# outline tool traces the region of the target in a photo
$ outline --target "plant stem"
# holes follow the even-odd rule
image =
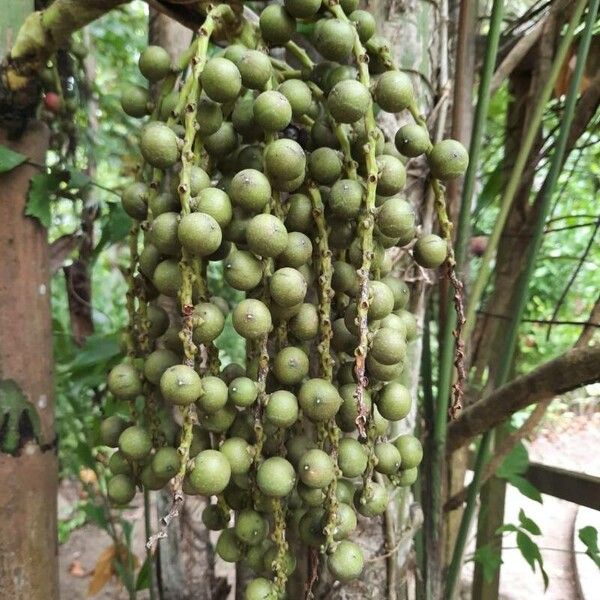
[[[144,516],[145,538],[146,540],[150,539],[152,534],[151,519],[150,512],[151,514],[150,495],[148,490],[144,488]],[[149,590],[150,600],[156,600],[155,587],[154,588],[155,579],[154,559],[151,550],[147,548],[146,551],[146,559],[148,564],[149,582]]]
[[[547,79],[535,106],[514,166],[500,203],[500,211],[496,218],[494,227],[481,261],[481,266],[471,290],[469,306],[467,312],[464,335],[467,340],[474,328],[476,312],[490,275],[492,258],[498,246],[499,240],[519,185],[531,150],[541,123],[546,106],[563,63],[574,36],[576,28],[581,19],[587,0],[578,0],[567,28],[560,42]]]
[[[569,87],[558,139],[551,161],[549,173],[539,207],[524,271],[519,279],[514,296],[513,306],[510,312],[512,319],[506,336],[505,346],[495,384],[497,388],[507,382],[515,350],[519,327],[529,296],[528,287],[535,268],[536,260],[542,242],[545,223],[551,204],[553,194],[563,162],[567,141],[573,118],[580,84],[591,41],[592,33],[600,0],[591,0],[583,34],[580,41],[575,69]],[[490,430],[483,435],[479,446],[473,478],[469,488],[469,492],[449,570],[447,576],[446,599],[451,600],[457,583],[467,538],[475,508],[476,500],[495,430]],[[581,7],[577,21],[572,20],[569,27],[574,31],[584,7]],[[585,5],[585,1],[578,4]]]

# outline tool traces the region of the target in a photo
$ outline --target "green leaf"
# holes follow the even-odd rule
[[[106,516],[105,510],[100,506],[91,502],[89,502],[82,505],[81,508],[85,513],[88,520],[93,522],[97,525],[103,529],[108,531],[109,525]]]
[[[496,572],[503,563],[500,553],[492,549],[491,545],[487,544],[475,550],[474,559],[482,568],[483,575],[486,582],[491,582]]]
[[[547,574],[544,569],[543,559],[538,546],[525,532],[519,532],[517,535],[517,545],[521,553],[534,572],[538,563],[544,582],[545,589],[547,589],[549,580]]]
[[[26,156],[16,152],[7,147],[3,145],[0,145],[0,173],[10,171],[18,166],[27,160]]]
[[[519,520],[521,527],[530,533],[534,535],[541,535],[541,531],[539,527],[536,522],[531,519],[532,518],[527,517],[522,508],[519,513]]]
[[[33,176],[31,180],[25,214],[38,219],[44,227],[48,228],[51,223],[51,217],[50,202],[53,196],[57,191],[61,182],[65,179],[62,173],[52,172],[46,173],[39,173]]]
[[[519,528],[512,524],[505,524],[497,529],[495,533],[497,535],[502,534],[507,532],[516,533],[519,531]]]
[[[95,260],[102,250],[106,247],[122,240],[127,236],[132,224],[132,220],[125,212],[119,203],[111,203],[109,206],[109,214],[102,228],[102,234],[93,254]]]
[[[83,189],[88,186],[91,182],[91,178],[86,174],[80,170],[72,168],[68,170],[69,179],[68,184],[69,188]]]
[[[519,475],[513,475],[506,478],[507,481],[521,492],[525,496],[529,498],[542,504],[543,500],[541,494],[538,489],[523,477]]]
[[[136,591],[144,590],[145,589],[149,589],[150,585],[150,563],[152,559],[151,557],[147,557],[142,566],[137,576],[136,587],[135,586]]]
[[[598,531],[593,526],[587,526],[580,529],[578,533],[578,536],[581,541],[586,547],[586,553],[593,561],[600,569],[600,550],[598,544]]]
[[[96,334],[88,337],[72,363],[70,370],[76,370],[95,366],[101,363],[107,363],[121,353],[118,334],[113,333],[108,335],[104,334]]]
[[[526,472],[529,465],[529,459],[527,450],[522,442],[519,442],[505,458],[496,473],[497,477],[507,479],[513,475],[520,475]]]

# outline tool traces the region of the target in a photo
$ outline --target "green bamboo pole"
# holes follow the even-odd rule
[[[499,387],[507,381],[509,375],[518,335],[519,326],[529,298],[529,284],[535,268],[537,256],[542,243],[545,224],[553,195],[563,163],[566,146],[573,119],[577,97],[590,45],[600,0],[591,0],[590,5],[578,50],[575,70],[570,83],[559,133],[549,170],[543,189],[537,216],[532,234],[532,239],[527,256],[525,269],[518,282],[511,313],[512,316],[500,367],[495,385]],[[493,438],[493,430],[483,435],[478,449],[473,479],[469,487],[468,497],[451,563],[447,574],[445,599],[451,600],[455,592],[467,538],[483,473]]]
[[[151,549],[146,548],[146,560],[148,561],[149,583],[149,594],[150,600],[156,600],[155,587],[155,566],[153,554]],[[145,538],[148,541],[152,535],[151,518],[151,511],[150,494],[148,490],[144,489],[144,516]]]
[[[577,0],[570,22],[561,40],[550,70],[548,78],[536,103],[514,166],[502,197],[500,205],[500,212],[496,218],[493,230],[488,240],[487,246],[481,261],[481,265],[475,281],[471,289],[470,298],[466,316],[466,322],[463,330],[465,339],[469,338],[474,328],[476,312],[490,275],[492,258],[498,246],[499,239],[511,207],[524,171],[528,157],[532,148],[542,120],[545,108],[554,87],[556,80],[574,36],[576,28],[580,20],[588,0]]]

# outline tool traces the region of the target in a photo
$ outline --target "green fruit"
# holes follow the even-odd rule
[[[221,453],[226,457],[230,465],[232,474],[237,475],[243,474],[248,472],[252,464],[253,455],[252,448],[245,439],[237,437],[231,437],[224,441],[220,449]]]
[[[232,403],[227,403],[223,408],[211,413],[203,413],[199,415],[199,418],[201,426],[208,431],[216,433],[222,433],[228,430],[233,423],[238,413],[236,408]]]
[[[359,577],[364,567],[364,557],[362,551],[358,545],[353,542],[346,540],[342,540],[328,558],[327,563],[329,570],[336,579],[343,582],[349,581]]]
[[[152,278],[152,282],[158,291],[162,294],[169,297],[176,297],[182,284],[182,277],[178,261],[173,259],[168,259],[161,262],[157,265]]]
[[[350,505],[353,501],[355,492],[355,488],[354,484],[350,481],[346,479],[338,479],[336,487],[336,497],[340,503],[344,503]]]
[[[413,256],[416,262],[421,266],[425,268],[436,268],[442,265],[446,260],[448,253],[448,245],[446,241],[434,234],[429,234],[423,236],[418,239],[413,249]]]
[[[395,381],[390,381],[378,394],[376,400],[376,404],[381,416],[391,421],[398,421],[406,417],[410,411],[412,403],[410,392],[405,386],[400,383]]]
[[[268,6],[261,12],[259,22],[261,35],[264,41],[273,46],[283,46],[290,40],[296,29],[295,19],[282,6],[274,4]]]
[[[260,465],[257,471],[256,481],[259,489],[264,494],[269,497],[281,498],[289,495],[294,487],[295,481],[295,473],[292,464],[282,457],[275,456],[267,459]]]
[[[225,58],[216,57],[209,60],[206,64],[201,74],[200,79],[203,90],[210,99],[216,102],[226,103],[234,101],[240,93],[242,85],[242,81],[240,73],[236,65],[231,61]]]
[[[302,341],[308,341],[316,337],[318,333],[319,318],[317,309],[313,304],[304,303],[301,307],[298,313],[291,318],[288,325],[288,330],[297,338]]]
[[[267,214],[259,214],[251,219],[246,229],[246,237],[250,250],[255,254],[264,257],[275,258],[285,250],[288,240],[288,236],[287,231],[283,223],[278,218],[273,215]]]
[[[166,77],[171,71],[171,59],[167,51],[163,47],[152,45],[144,49],[141,54],[138,63],[140,71],[145,78],[152,82],[156,82]]]
[[[340,123],[354,123],[363,117],[369,108],[371,101],[371,97],[368,89],[361,83],[352,79],[339,81],[332,89],[327,99],[327,108],[334,119]]]
[[[402,320],[406,337],[407,342],[409,342],[416,338],[418,332],[417,329],[417,323],[416,318],[413,314],[406,310],[400,308],[395,314]]]
[[[146,243],[142,251],[139,256],[138,265],[139,271],[148,278],[151,279],[154,273],[156,267],[160,261],[161,254],[155,246],[150,243]]]
[[[462,176],[466,171],[469,161],[468,153],[461,143],[452,139],[446,139],[436,143],[427,158],[432,176],[438,179],[445,180],[453,179]]]
[[[299,177],[304,175],[306,163],[306,157],[302,148],[298,143],[290,139],[282,138],[270,142],[266,147],[264,156],[266,171],[269,176],[275,179],[286,181],[292,181]]]
[[[291,427],[297,421],[299,412],[297,399],[295,395],[288,391],[282,390],[277,390],[269,395],[268,401],[265,410],[265,417],[270,423],[279,428],[284,428]]]
[[[235,104],[231,117],[231,121],[234,129],[248,141],[260,139],[263,133],[254,116],[254,96],[239,97]],[[237,165],[233,165],[231,169],[233,172]]]
[[[349,20],[356,24],[355,25],[361,42],[365,43],[375,34],[376,28],[376,21],[372,14],[364,10],[354,10],[349,16]]]
[[[234,529],[230,528],[222,531],[217,541],[215,548],[216,552],[220,558],[226,562],[233,563],[240,561],[243,555],[243,547],[242,543],[236,535]]]
[[[122,432],[119,438],[119,448],[126,457],[132,460],[141,460],[148,456],[152,448],[152,440],[150,435],[147,430],[139,426],[130,426]]]
[[[395,238],[404,238],[408,236],[413,237],[414,235],[416,223],[416,217],[414,209],[410,203],[398,197],[393,197],[385,201],[378,210],[376,220],[377,228],[383,235]]]
[[[221,158],[233,154],[237,148],[239,143],[238,135],[230,122],[225,121],[217,131],[204,139],[204,146],[209,155],[216,158]]]
[[[121,400],[133,400],[142,393],[142,387],[139,373],[131,364],[125,363],[121,363],[113,368],[108,375],[107,383],[109,391],[117,398]]]
[[[357,76],[357,69],[348,65],[341,65],[330,70],[324,83],[324,92],[329,93],[337,83],[347,80],[355,80]]]
[[[123,453],[119,450],[118,450],[112,454],[109,460],[108,466],[110,470],[113,475],[132,475],[132,468],[130,463]]]
[[[368,460],[368,455],[366,451],[365,446],[353,438],[345,437],[340,440],[338,455],[338,464],[344,476],[350,478],[361,476],[366,471]]]
[[[283,253],[278,256],[278,263],[287,267],[293,267],[298,268],[310,262],[313,251],[313,247],[309,238],[303,233],[296,231],[288,232],[287,245]]]
[[[342,261],[336,261],[333,265],[334,270],[331,283],[334,290],[339,293],[344,293],[354,297],[358,292],[358,276],[355,268],[351,265]]]
[[[403,155],[409,157],[416,157],[429,152],[432,146],[427,129],[417,124],[406,124],[399,128],[395,136],[395,145],[398,151]]]
[[[386,442],[380,442],[375,445],[374,451],[378,462],[375,466],[375,470],[383,474],[390,475],[396,474],[399,471],[401,463],[401,456],[398,450],[392,443]]]
[[[225,456],[220,452],[216,450],[204,450],[197,455],[195,459],[194,467],[189,476],[191,485],[202,495],[208,496],[219,494],[227,487],[231,477],[231,470],[229,462]]]
[[[386,365],[393,365],[403,360],[406,356],[406,342],[403,336],[397,331],[391,328],[381,328],[374,333],[371,349],[371,355],[379,362]]]
[[[245,407],[251,406],[256,401],[258,394],[258,389],[256,383],[248,377],[243,376],[233,379],[230,383],[228,389],[229,400],[231,400],[236,406]]]
[[[389,495],[385,486],[378,483],[371,482],[365,494],[363,488],[356,490],[354,498],[354,504],[360,514],[366,517],[375,517],[384,513],[389,503]]]
[[[208,214],[197,212],[188,214],[182,217],[178,227],[178,238],[184,248],[193,256],[204,257],[214,253],[220,246],[222,239],[222,232],[216,220]]]
[[[203,391],[200,377],[191,366],[183,365],[176,365],[167,369],[163,374],[160,380],[160,389],[163,396],[166,401],[179,406],[185,406],[197,401]]]
[[[357,527],[357,517],[355,512],[350,503],[340,502],[337,508],[335,521],[334,536],[334,540],[339,541],[348,537]]]
[[[127,115],[138,118],[144,117],[148,114],[149,100],[148,90],[143,87],[135,85],[126,85],[121,92],[121,105],[123,110]]]
[[[329,147],[333,149],[340,149],[340,144],[338,138],[327,123],[321,120],[317,119],[311,128],[311,137],[314,147]]]
[[[400,453],[402,460],[402,468],[403,470],[415,468],[421,463],[423,456],[423,449],[419,440],[415,437],[409,434],[405,434],[400,436],[393,441],[393,443]]]
[[[289,307],[297,305],[303,301],[307,291],[307,285],[306,281],[300,272],[296,269],[289,267],[284,267],[275,271],[271,278],[269,288],[271,299],[282,307]]]
[[[304,382],[301,387],[298,396],[299,404],[305,416],[315,422],[324,422],[335,416],[342,402],[337,390],[333,385],[324,379],[314,378]]]
[[[212,187],[208,187],[200,191],[195,201],[195,210],[200,213],[205,213],[211,216],[218,224],[221,229],[225,227],[231,222],[233,215],[231,201],[228,195],[222,190]]]
[[[234,529],[236,535],[244,544],[251,545],[255,545],[261,543],[265,538],[268,532],[268,524],[262,515],[256,511],[251,509],[245,509],[238,513],[235,524]]]
[[[174,90],[164,97],[163,97],[161,103],[160,101],[159,114],[160,120],[167,121],[169,117],[173,115],[176,108],[179,97],[179,94],[177,90]]]
[[[170,479],[178,473],[181,463],[181,457],[177,449],[172,447],[162,447],[157,451],[152,460],[152,470],[157,477],[166,479]]]
[[[297,193],[289,197],[288,202],[288,210],[285,221],[286,228],[290,231],[296,231],[305,233],[310,233],[313,225],[313,221],[312,204],[310,200],[306,195]]]
[[[307,19],[315,15],[320,8],[322,3],[321,0],[284,0],[285,7],[289,14],[296,18]]]
[[[198,127],[198,133],[203,137],[211,135],[217,131],[221,127],[223,120],[222,111],[220,105],[208,98],[203,97],[199,100],[196,120]]]
[[[221,310],[214,303],[200,303],[195,306],[193,315],[197,320],[193,330],[193,340],[195,344],[207,344],[213,341],[220,335],[224,328],[225,318]]]
[[[250,169],[245,169],[237,173],[232,180],[229,188],[229,192],[231,199],[234,204],[251,213],[257,213],[262,211],[271,198],[271,186],[266,176],[258,170]]]
[[[345,352],[348,354],[352,354],[358,342],[356,337],[350,332],[346,326],[343,317],[334,321],[332,329],[333,331],[331,342],[332,348],[337,352]]]
[[[247,585],[244,591],[244,600],[277,600],[277,592],[274,583],[262,577],[251,580]]]
[[[267,334],[272,328],[272,324],[271,315],[267,306],[261,301],[254,299],[247,299],[240,302],[235,308],[232,315],[232,320],[234,328],[238,334],[247,339],[258,339]]]
[[[161,339],[162,344],[166,348],[174,352],[181,354],[183,353],[183,344],[181,338],[179,337],[180,329],[177,327],[169,327],[164,334]]]
[[[308,375],[309,367],[309,360],[307,355],[302,349],[292,346],[288,346],[277,353],[273,363],[273,372],[280,383],[287,386],[291,386],[299,383]]]
[[[300,520],[298,528],[301,540],[310,546],[319,547],[325,542],[325,535],[323,531],[323,522],[327,512],[321,507],[317,507],[309,509]]]
[[[246,369],[242,365],[235,363],[230,363],[221,371],[221,377],[225,382],[228,386],[235,378],[246,376]]]
[[[144,375],[147,380],[154,385],[159,385],[160,380],[165,370],[180,363],[180,359],[178,355],[167,349],[158,349],[148,355],[144,363]]]
[[[326,19],[318,22],[315,28],[314,42],[315,46],[322,56],[328,60],[342,62],[350,55],[353,47],[355,36],[355,32],[352,25],[347,22],[337,19]]]
[[[348,15],[355,11],[357,9],[359,2],[359,0],[341,0],[340,5],[345,13]]]
[[[181,245],[178,238],[178,230],[180,219],[179,213],[174,212],[166,212],[156,217],[152,223],[150,234],[151,241],[161,254],[171,256],[179,256],[181,249]]]
[[[365,191],[363,187],[357,180],[347,179],[342,179],[335,182],[331,189],[328,200],[329,206],[333,214],[344,219],[353,219],[357,217],[360,211]]]
[[[339,157],[338,153],[330,148],[324,147],[315,149],[309,156],[308,163],[308,169],[311,176],[314,181],[322,185],[331,185],[340,177],[342,170],[342,162]]]
[[[394,299],[393,294],[389,287],[384,283],[380,281],[371,281],[369,284],[369,299],[370,303],[368,311],[368,317],[372,320],[379,320],[384,318],[393,311]]]
[[[107,485],[107,493],[111,502],[117,505],[124,505],[129,503],[135,495],[136,490],[133,480],[128,476],[124,474],[117,474],[109,479]]]
[[[202,522],[209,531],[219,531],[224,529],[228,526],[230,518],[229,512],[225,511],[217,504],[208,504],[203,510],[201,517]]]
[[[120,434],[122,433],[127,426],[127,422],[117,415],[114,415],[103,419],[100,425],[100,436],[102,444],[113,448],[117,448]]]
[[[383,196],[392,196],[400,191],[404,186],[406,182],[406,170],[402,162],[397,158],[393,156],[385,154],[377,157],[378,176],[377,187],[377,194]]]
[[[278,558],[278,553],[279,551],[277,547],[269,547],[265,553],[264,552],[263,565],[266,571],[271,575],[275,573],[274,563]],[[297,565],[296,558],[289,549],[285,551],[281,560],[282,571],[288,576],[292,574],[295,570]]]
[[[412,82],[408,75],[399,71],[388,71],[379,78],[375,87],[374,96],[381,109],[387,112],[396,113],[401,111],[414,104],[414,92]]]
[[[180,201],[178,195],[167,192],[164,193],[151,195],[148,201],[148,206],[154,218],[164,213],[173,212],[178,212],[181,208]]]
[[[171,128],[163,123],[154,121],[147,124],[142,128],[140,138],[140,148],[143,158],[151,165],[159,169],[166,169],[174,165],[179,158],[179,153],[178,138]]]
[[[228,387],[220,378],[213,376],[204,376],[201,380],[202,392],[197,402],[200,409],[206,413],[214,413],[222,409],[227,404],[228,396]]]
[[[262,268],[262,263],[248,251],[235,251],[231,253],[225,262],[224,267],[224,279],[232,288],[242,291],[249,291],[255,288],[261,282],[263,273]]]
[[[121,197],[123,208],[128,215],[134,219],[141,221],[145,219],[147,215],[147,200],[149,191],[147,186],[141,182],[136,182],[129,185],[125,188]]]
[[[418,477],[418,470],[415,466],[414,468],[403,469],[400,471],[395,480],[396,483],[401,487],[408,487],[414,484]]]
[[[397,310],[406,306],[410,299],[410,291],[406,283],[396,276],[387,276],[382,281],[391,289],[394,296],[394,310]]]
[[[368,375],[382,382],[391,381],[398,378],[402,373],[404,369],[404,363],[402,362],[390,365],[386,365],[376,361],[372,355],[368,355],[367,358],[366,363]]]
[[[236,63],[241,75],[243,86],[249,89],[259,90],[264,89],[272,74],[272,68],[269,56],[262,52],[255,50],[247,50],[242,56],[240,60]]]
[[[289,438],[286,444],[287,456],[290,462],[297,467],[300,459],[304,454],[308,450],[316,447],[316,445],[311,438],[305,435],[295,435]]]
[[[245,169],[247,168],[257,170],[262,172],[263,166],[262,147],[257,144],[244,146],[238,153],[237,160],[239,169]]]
[[[299,79],[289,79],[279,84],[278,91],[286,97],[291,107],[293,116],[297,118],[306,114],[310,109],[312,101],[312,97],[311,90],[305,82]]]
[[[270,90],[261,93],[254,102],[253,107],[253,112],[254,118],[257,124],[268,133],[272,133],[283,129],[291,122],[292,116],[292,109],[290,104],[285,96],[277,91]]]

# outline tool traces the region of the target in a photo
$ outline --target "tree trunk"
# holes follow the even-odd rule
[[[57,472],[52,391],[52,348],[48,250],[45,230],[38,221],[24,215],[30,178],[37,171],[26,164],[0,176],[0,257],[0,372],[0,448],[10,435],[10,421],[6,413],[12,407],[18,420],[16,435],[16,450],[10,454],[0,452],[0,509],[3,534],[0,538],[0,586],[2,597],[20,600],[54,600],[58,598],[58,578],[56,522]],[[0,143],[29,157],[37,163],[43,163],[49,139],[47,128],[39,123],[31,122],[19,141],[8,140],[4,131],[0,131]],[[32,416],[27,418],[27,406]]]

